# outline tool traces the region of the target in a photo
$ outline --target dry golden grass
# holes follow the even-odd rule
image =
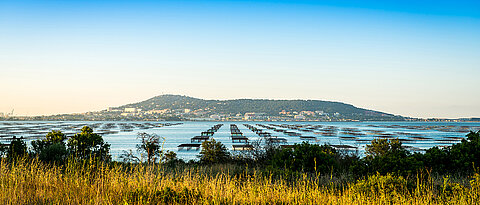
[[[0,168],[0,203],[5,204],[445,204],[477,204],[480,199],[480,177],[477,173],[471,180],[468,185],[450,184],[446,180],[444,188],[438,188],[430,179],[420,180],[410,189],[405,188],[402,180],[397,187],[390,187],[388,176],[378,176],[355,183],[346,183],[340,188],[321,181],[321,177],[308,177],[304,175],[293,181],[289,180],[273,179],[269,176],[259,175],[252,171],[247,171],[243,174],[229,174],[228,167],[215,167],[220,171],[215,174],[205,168],[192,168],[175,171],[164,169],[158,166],[134,165],[129,167],[120,165],[83,164],[70,162],[61,168],[56,166],[46,165],[35,161],[19,160],[13,163],[1,161]]]

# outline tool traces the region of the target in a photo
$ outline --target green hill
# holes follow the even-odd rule
[[[331,114],[337,113],[344,118],[359,120],[404,120],[403,116],[397,116],[390,114],[356,107],[352,105],[339,102],[335,102],[316,100],[278,100],[256,99],[217,100],[205,100],[186,96],[174,95],[161,95],[141,102],[125,105],[118,108],[124,108],[131,107],[141,109],[143,111],[169,109],[173,110],[180,109],[186,109],[197,110],[201,109],[209,111],[210,113],[227,114],[244,114],[248,112],[264,113],[270,116],[278,116],[280,111],[284,110],[287,111],[323,111],[324,113]]]

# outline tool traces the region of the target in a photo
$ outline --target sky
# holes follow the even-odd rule
[[[208,1],[147,1],[143,0],[129,1],[116,0],[92,1],[40,1],[0,0],[0,113],[15,110],[15,115],[44,115],[93,111],[140,101],[162,94],[179,94],[205,99],[312,99],[344,102],[359,107],[412,117],[460,118],[461,117],[480,117],[480,1],[368,1],[267,1]]]

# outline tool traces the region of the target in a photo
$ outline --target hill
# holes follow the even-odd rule
[[[202,111],[206,114],[239,114],[243,115],[248,112],[263,113],[268,116],[280,116],[279,112],[284,111],[294,113],[294,112],[309,111],[321,113],[326,116],[340,116],[344,119],[361,120],[404,120],[404,117],[367,109],[359,108],[352,105],[339,102],[324,101],[318,100],[278,100],[256,99],[217,100],[207,100],[178,95],[160,95],[141,102],[129,104],[114,109],[121,110],[127,108],[132,108],[141,109],[142,111],[163,110],[167,109],[172,110],[181,110],[188,109],[194,111]]]

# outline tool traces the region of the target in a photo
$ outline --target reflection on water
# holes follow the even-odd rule
[[[182,144],[196,144],[201,142],[202,137],[191,140],[197,136],[203,136],[202,132],[214,131],[212,135],[208,133],[208,138],[212,138],[223,143],[231,150],[235,147],[244,147],[245,142],[249,143],[260,140],[277,143],[283,146],[291,145],[305,141],[318,144],[329,144],[339,149],[363,152],[365,145],[375,138],[397,138],[402,141],[403,145],[411,151],[421,151],[434,146],[447,146],[461,141],[470,130],[480,130],[480,123],[464,122],[346,122],[126,122],[122,121],[112,122],[83,122],[58,121],[52,122],[38,121],[2,121],[0,125],[0,139],[2,143],[7,143],[13,136],[23,137],[28,141],[44,137],[50,130],[60,130],[70,136],[80,131],[83,126],[91,126],[96,133],[102,134],[105,140],[111,144],[111,152],[114,159],[118,160],[120,155],[127,150],[135,150],[138,143],[137,133],[142,132],[158,134],[166,139],[162,149],[177,152],[178,157],[186,160],[195,159],[200,150],[195,149],[179,149],[178,146]]]

